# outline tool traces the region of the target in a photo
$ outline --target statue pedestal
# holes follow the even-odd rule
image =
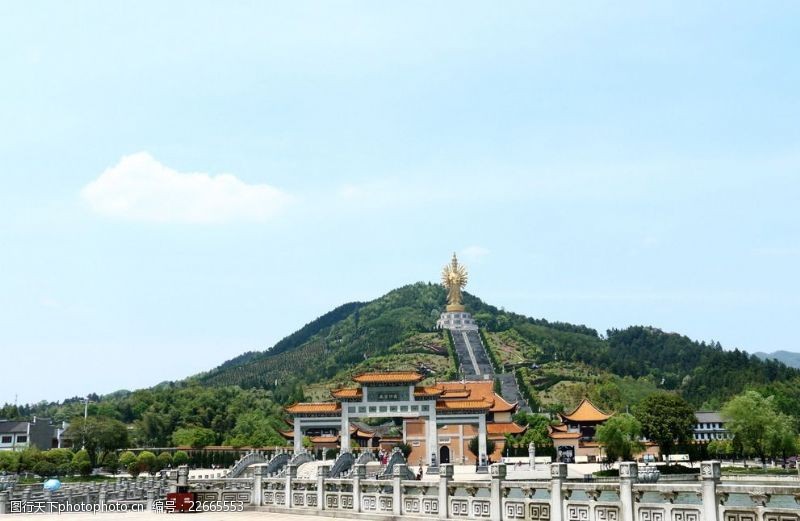
[[[478,330],[478,327],[470,314],[462,311],[458,312],[447,311],[442,313],[436,325],[437,329],[444,329],[461,331],[464,330]]]

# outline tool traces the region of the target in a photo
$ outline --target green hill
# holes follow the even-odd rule
[[[89,406],[90,415],[111,417],[131,425],[135,445],[164,446],[191,434],[213,437],[215,443],[258,444],[281,442],[281,405],[304,399],[328,399],[330,388],[349,383],[352,374],[365,370],[417,369],[428,375],[429,380],[457,378],[456,368],[446,335],[434,328],[445,302],[444,288],[426,282],[401,287],[369,302],[352,302],[338,307],[302,327],[265,352],[246,352],[207,372],[181,380],[131,392],[122,391],[100,398]],[[773,360],[763,360],[738,350],[726,351],[717,343],[709,344],[643,325],[607,332],[605,336],[586,326],[535,319],[496,308],[467,293],[464,303],[477,321],[492,358],[507,371],[515,371],[531,404],[555,411],[573,407],[586,395],[608,411],[626,410],[657,390],[677,391],[697,408],[718,408],[725,400],[750,387],[777,395],[776,402],[785,413],[797,417],[800,398],[800,371]],[[41,416],[67,420],[83,414],[81,399],[16,407],[8,405],[0,409],[0,417]]]

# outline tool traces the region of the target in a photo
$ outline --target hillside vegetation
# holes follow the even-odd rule
[[[133,427],[133,444],[160,446],[194,438],[220,443],[241,445],[283,442],[277,432],[284,427],[281,405],[305,399],[328,399],[330,388],[348,384],[353,373],[365,370],[417,369],[428,375],[429,381],[458,378],[445,335],[433,328],[445,304],[445,292],[439,285],[419,283],[398,288],[375,300],[345,304],[312,321],[263,352],[247,352],[211,370],[177,382],[166,382],[153,388],[131,392],[123,391],[97,399],[90,407],[90,415],[111,417]],[[696,408],[718,408],[731,397],[747,389],[758,389],[776,395],[775,403],[786,413],[796,417],[800,395],[800,371],[773,360],[763,360],[738,350],[726,351],[717,343],[698,342],[681,335],[643,326],[608,331],[605,336],[585,326],[536,319],[501,310],[465,293],[465,304],[481,327],[490,350],[507,371],[515,371],[533,405],[552,411],[570,409],[586,395],[608,411],[621,411],[634,406],[652,393],[665,390],[679,393]],[[0,417],[46,416],[68,420],[83,414],[79,398],[66,401],[0,409]]]

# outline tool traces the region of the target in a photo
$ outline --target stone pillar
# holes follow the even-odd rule
[[[393,490],[393,500],[392,504],[393,508],[393,513],[396,517],[401,515],[402,497],[401,481],[403,476],[406,474],[406,465],[402,464],[395,464],[393,468],[393,478],[392,482]]]
[[[490,517],[491,521],[502,521],[502,499],[503,499],[501,483],[506,476],[506,465],[503,463],[498,463],[490,466],[491,482],[490,496],[491,500],[490,507]]]
[[[9,506],[9,493],[6,491],[2,491],[0,494],[0,515],[8,514],[10,509]]]
[[[266,467],[254,467],[254,479],[253,490],[251,496],[251,505],[257,507],[262,505],[263,493],[263,482],[264,474],[266,471]]]
[[[297,454],[303,449],[303,445],[302,441],[303,439],[302,424],[302,420],[299,418],[294,418],[294,426],[293,447],[294,453]]]
[[[564,510],[563,483],[567,477],[567,464],[563,463],[554,463],[550,465],[551,477],[551,488],[550,492],[551,498],[551,506],[550,521],[563,521],[564,517]]]
[[[716,494],[717,485],[719,484],[721,475],[721,466],[719,461],[707,461],[701,463],[702,496],[703,510],[703,517],[704,521],[718,521],[719,517],[719,511]]]
[[[448,490],[449,483],[452,479],[453,475],[453,464],[441,464],[440,464],[438,498],[439,506],[439,519],[447,519],[449,514],[449,505]]]
[[[152,512],[154,510],[155,492],[153,489],[148,489],[146,492],[146,509],[148,512]]]
[[[428,416],[428,421],[426,425],[427,430],[426,443],[427,453],[426,462],[431,467],[438,467],[438,438],[437,417],[434,402],[431,406],[431,410]],[[429,474],[431,470],[429,467]]]
[[[486,418],[484,414],[479,414],[479,424],[478,441],[479,453],[478,460],[479,464],[478,471],[486,473],[486,462],[488,461],[487,446],[487,437]]]
[[[105,506],[106,502],[107,492],[106,484],[104,483],[100,485],[100,486],[98,494],[98,503],[101,508]]]
[[[529,455],[529,467],[530,469],[535,471],[536,470],[535,463],[536,454],[535,453],[535,444],[532,442],[530,442],[528,447]]]
[[[354,512],[358,513],[362,511],[361,498],[361,480],[366,478],[366,464],[356,464],[354,468],[352,482],[353,490],[353,508]]]
[[[292,482],[297,476],[297,470],[298,466],[290,463],[286,465],[285,488],[285,498],[286,496],[285,505],[286,508],[292,508]]]
[[[340,445],[340,452],[350,452],[350,432],[349,417],[347,413],[347,407],[344,403],[342,407],[341,418]]]
[[[317,507],[320,511],[325,509],[324,496],[325,485],[324,482],[325,478],[329,475],[330,466],[324,465],[317,468]]]
[[[621,521],[634,521],[635,517],[635,507],[633,495],[633,484],[637,482],[638,478],[638,467],[636,462],[621,462],[619,465],[620,491],[621,513]]]

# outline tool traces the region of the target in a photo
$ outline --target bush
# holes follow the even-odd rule
[[[158,459],[154,453],[149,451],[143,451],[136,457],[136,464],[140,472],[154,473],[159,470],[159,464]]]
[[[185,451],[179,450],[174,453],[172,458],[172,462],[174,466],[186,465],[189,461],[189,456]]]
[[[82,475],[82,476],[86,476],[90,475],[92,471],[92,467],[90,458],[88,453],[84,448],[73,455],[72,463],[73,469]]]
[[[172,466],[173,462],[173,458],[171,454],[165,451],[158,454],[158,462],[160,469],[168,468]]]
[[[118,461],[120,467],[128,470],[130,465],[136,462],[136,456],[133,452],[129,451],[125,451],[119,456]]]

